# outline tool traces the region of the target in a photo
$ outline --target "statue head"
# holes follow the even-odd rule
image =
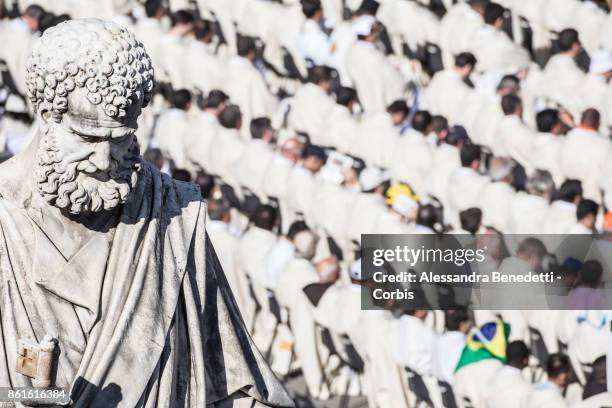
[[[142,44],[126,29],[112,22],[95,19],[81,19],[64,22],[46,31],[34,44],[27,65],[27,88],[29,98],[40,120],[41,132],[34,175],[38,191],[50,204],[74,214],[109,210],[125,202],[136,182],[140,163],[138,143],[134,134],[137,128],[137,118],[150,99],[153,86],[153,70],[151,61]]]

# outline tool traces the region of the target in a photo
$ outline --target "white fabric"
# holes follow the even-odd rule
[[[561,389],[557,385],[547,381],[547,382],[535,385],[532,390],[528,395],[524,407],[527,408],[563,408],[568,406],[561,393]]]
[[[441,335],[437,336],[433,347],[432,356],[432,374],[440,380],[452,385],[454,381],[454,373],[466,343],[466,335],[458,331],[449,331]]]
[[[486,387],[486,393],[484,397],[486,408],[523,408],[526,397],[531,389],[530,383],[525,380],[522,374],[521,370],[511,366],[505,365],[496,372]]]

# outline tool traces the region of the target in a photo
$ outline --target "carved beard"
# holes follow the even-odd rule
[[[110,170],[106,173],[109,179],[105,181],[99,180],[82,171],[92,164],[87,159],[70,162],[66,161],[56,142],[56,136],[50,126],[45,126],[37,155],[38,164],[34,174],[39,192],[46,201],[55,206],[75,214],[95,212],[112,209],[126,202],[130,192],[135,186],[140,168],[139,147],[135,136],[131,146],[121,162],[111,158]]]

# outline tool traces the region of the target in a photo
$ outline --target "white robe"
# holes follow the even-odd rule
[[[210,159],[210,171],[214,174],[220,176],[224,181],[236,189],[240,187],[236,178],[236,168],[242,155],[244,148],[244,143],[241,139],[239,130],[220,127],[212,139],[211,146],[215,148],[211,150],[209,155]]]
[[[358,123],[346,106],[336,104],[329,113],[324,122],[319,138],[320,145],[334,147],[339,151],[345,153],[350,153],[352,145],[356,142],[358,127]]]
[[[520,118],[514,115],[506,116],[500,123],[498,134],[494,140],[493,146],[495,154],[499,156],[506,156],[514,159],[523,166],[527,174],[532,173],[533,169],[531,161],[533,138],[534,140],[534,132],[522,122]]]
[[[288,123],[294,129],[308,133],[311,143],[316,144],[321,144],[322,134],[328,116],[336,106],[334,101],[322,88],[315,84],[311,83],[307,83],[298,89],[292,101],[288,117]]]
[[[543,233],[543,218],[547,215],[549,208],[549,204],[547,200],[541,197],[523,192],[518,192],[512,200],[510,207],[510,219],[509,224],[510,228],[510,232],[516,234]]]
[[[526,399],[525,408],[564,408],[568,406],[562,395],[560,387],[547,381],[547,382],[535,385],[532,390],[528,395]]]
[[[481,208],[483,212],[483,217],[482,224],[488,226],[492,226],[502,232],[510,232],[510,212],[511,204],[516,192],[507,182],[494,182],[486,185],[483,190],[481,196]]]
[[[496,372],[485,387],[486,389],[484,399],[486,408],[523,408],[527,394],[531,391],[531,384],[525,380],[520,369],[506,365]]]
[[[543,221],[543,228],[542,232],[546,234],[565,234],[575,223],[577,219],[576,212],[576,206],[575,204],[560,200],[556,200],[551,205]]]
[[[565,140],[562,136],[556,136],[550,133],[539,133],[535,134],[531,148],[530,160],[534,169],[540,169],[547,170],[552,174],[555,185],[560,186],[564,179],[564,177],[559,162],[559,157],[561,149]]]
[[[480,200],[483,189],[491,182],[488,178],[479,174],[471,168],[466,167],[462,167],[452,174],[448,181],[447,190],[447,197],[449,205],[448,212],[449,220],[455,227],[459,227],[459,212],[463,211],[469,208],[476,207],[480,208],[481,204]]]
[[[233,170],[236,172],[237,179],[240,185],[245,187],[261,199],[265,198],[266,194],[264,193],[263,186],[266,181],[264,178],[266,170],[273,159],[274,152],[269,144],[260,139],[252,139],[244,144],[243,154],[237,163],[237,167]]]
[[[431,168],[432,162],[432,151],[424,135],[412,129],[410,129],[399,137],[392,151],[390,166],[391,171],[395,179],[409,184],[417,193],[421,193],[425,191],[425,184],[424,180]]]
[[[486,408],[484,399],[486,391],[485,385],[495,374],[502,366],[502,363],[496,359],[486,359],[470,364],[459,369],[455,374],[453,389],[458,406],[462,408],[467,406],[464,403],[463,398],[468,398],[471,402],[472,408]]]
[[[378,50],[373,44],[363,41],[357,41],[350,48],[347,54],[347,67],[349,75],[353,81],[361,104],[365,112],[369,113],[384,112],[387,106],[397,99],[401,99],[404,93],[405,86],[404,81],[400,73],[390,62],[381,51]]]
[[[194,110],[191,115],[190,138],[189,147],[186,151],[187,158],[195,165],[205,170],[214,174],[211,165],[211,158],[216,148],[213,144],[215,137],[221,126],[218,121],[216,116],[206,111]]]
[[[350,153],[363,159],[367,165],[372,165],[387,168],[390,166],[392,155],[400,137],[398,130],[392,123],[390,115],[385,111],[365,117],[358,128],[357,139],[352,148]]]
[[[186,154],[191,139],[189,117],[186,111],[173,108],[164,112],[159,116],[151,145],[160,149],[166,157],[172,160],[177,168],[181,169],[185,169],[188,165]]]

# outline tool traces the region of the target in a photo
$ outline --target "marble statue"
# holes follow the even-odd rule
[[[47,384],[69,390],[69,407],[191,407],[294,406],[290,398],[274,376],[248,334],[219,263],[205,231],[205,206],[195,185],[172,180],[142,160],[135,134],[137,117],[150,100],[154,81],[151,61],[142,45],[130,32],[115,23],[94,19],[71,20],[46,31],[35,43],[27,65],[27,93],[37,116],[38,130],[26,149],[0,166],[0,387],[34,387]],[[0,406],[22,406],[4,402]]]

